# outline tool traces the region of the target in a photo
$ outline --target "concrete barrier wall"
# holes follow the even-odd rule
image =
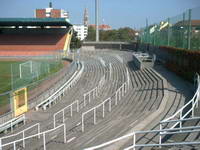
[[[141,60],[133,54],[133,61],[137,68],[141,70],[144,69],[144,66]]]

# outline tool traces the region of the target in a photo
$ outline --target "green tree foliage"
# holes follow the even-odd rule
[[[77,38],[77,32],[74,32],[74,33],[71,40],[70,47],[72,49],[77,49],[81,47],[82,43],[80,40],[80,39]]]
[[[124,27],[126,28],[121,28],[117,30],[107,30],[109,31],[100,30],[100,40],[103,41],[121,41],[130,42],[135,40],[135,35],[136,31],[128,27]],[[95,41],[96,32],[94,27],[89,27],[88,30],[88,35],[86,39],[88,41]]]

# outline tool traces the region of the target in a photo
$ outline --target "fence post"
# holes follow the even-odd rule
[[[104,113],[105,109],[105,103],[103,103],[103,119],[105,116],[105,111]]]
[[[55,113],[53,117],[54,123],[54,129],[56,125],[55,115],[56,117]]]
[[[86,101],[85,103],[86,95],[84,93],[84,108],[86,105]]]
[[[160,123],[160,129],[159,142],[160,146],[159,144],[159,148],[161,148],[162,140],[161,129],[162,131],[162,123]]]
[[[194,117],[194,108],[195,108],[194,104],[194,98],[192,101],[192,117]],[[193,107],[193,106],[194,106],[194,107]]]
[[[133,150],[135,150],[136,140],[136,134],[134,132],[133,139]]]
[[[40,124],[38,124],[38,138],[40,138]]]
[[[63,132],[64,136],[64,143],[66,143],[66,124],[64,124],[64,134]]]
[[[109,112],[111,112],[111,98],[109,98]]]
[[[96,123],[96,108],[94,108],[94,126]]]
[[[111,80],[112,72],[112,67],[111,63],[109,64],[110,70],[110,78]]]
[[[62,119],[64,124],[65,120],[65,116],[64,109],[62,111],[62,116],[63,118]]]
[[[119,104],[117,102],[118,98],[117,100],[118,96],[118,91],[116,91],[115,98],[115,105]]]
[[[191,9],[189,9],[188,12],[189,13],[188,16],[189,16],[188,21],[188,34],[187,37],[188,35],[187,40],[187,49],[191,49]]]
[[[77,112],[79,112],[79,101],[77,99]]]
[[[73,111],[72,113],[73,109],[73,104],[71,104],[70,109],[70,115],[72,118],[73,113],[72,115]]]
[[[25,148],[25,132],[24,134],[25,131],[22,132],[23,140],[23,148]]]
[[[180,128],[182,128],[182,120],[181,122],[182,116],[182,110],[180,113],[180,123],[179,121],[180,125]]]
[[[90,91],[89,93],[89,104],[91,100],[90,99],[91,98],[90,95]]]
[[[43,144],[44,150],[46,150],[46,142],[45,135],[45,131],[43,134]]]
[[[0,150],[2,150],[2,139],[0,137]]]
[[[16,150],[16,142],[14,142],[13,145],[13,149]]]
[[[82,132],[84,132],[84,114],[82,114]]]

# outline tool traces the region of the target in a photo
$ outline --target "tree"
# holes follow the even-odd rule
[[[100,30],[100,40],[103,41],[119,41],[130,42],[135,40],[135,35],[136,31],[128,27],[124,27],[126,28],[121,28],[117,30],[107,30],[109,31]],[[96,36],[95,28],[93,27],[89,27],[88,30],[88,37],[85,39],[88,41],[95,41],[95,34]]]
[[[79,49],[81,47],[82,43],[80,40],[80,39],[77,38],[77,32],[73,32],[75,33],[72,35],[71,43],[70,44],[70,48],[73,49]]]

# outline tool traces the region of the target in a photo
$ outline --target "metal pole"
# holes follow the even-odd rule
[[[111,99],[109,99],[109,112],[111,112]]]
[[[189,14],[188,25],[188,39],[187,44],[188,42],[187,47],[187,49],[190,49],[191,47],[191,10],[190,8],[188,14],[189,12],[188,16]]]
[[[43,133],[43,144],[44,150],[46,150],[46,144],[45,133]]]
[[[82,132],[84,132],[84,114],[82,114]]]
[[[171,45],[170,44],[170,18],[168,18],[168,31],[167,35],[168,33],[167,38],[167,46]]]
[[[182,35],[181,33],[182,37],[182,48],[186,48],[185,47],[184,44],[185,46],[184,42],[184,38],[185,26],[185,13],[183,13],[183,22]]]
[[[72,118],[72,114],[73,110],[71,109],[73,109],[73,105],[71,105],[70,108],[70,114]]]
[[[99,0],[95,0],[95,14],[96,18],[95,16],[96,30],[96,42],[99,42],[99,19],[98,21],[99,17],[98,19],[99,15]]]
[[[133,139],[133,150],[135,150],[136,140],[136,134],[134,132]]]
[[[24,134],[25,131],[22,132],[23,138],[23,148],[25,148],[25,132]]]
[[[161,148],[162,141],[162,137],[161,132],[160,132],[159,139],[159,144],[160,144],[159,148]],[[162,130],[162,124],[160,122],[160,131]]]
[[[0,137],[0,150],[2,150],[2,139]]]
[[[105,115],[105,111],[104,113],[105,109],[105,103],[103,103],[103,119]]]
[[[94,108],[94,126],[96,123],[96,108]]]
[[[66,143],[66,125],[64,123],[64,134],[63,132],[64,136],[64,143]]]

